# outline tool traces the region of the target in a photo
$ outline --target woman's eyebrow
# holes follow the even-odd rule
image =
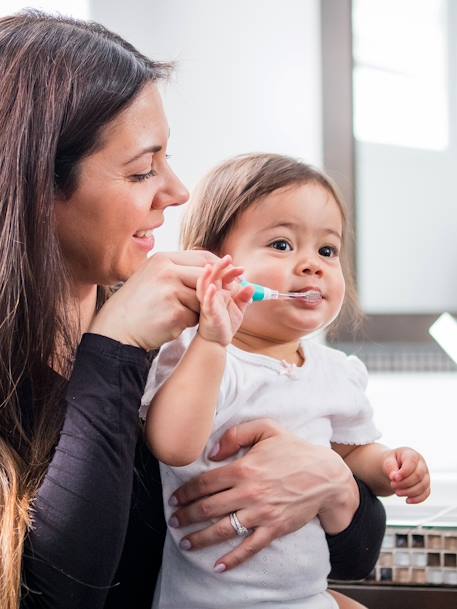
[[[158,145],[154,145],[156,146],[150,146],[143,149],[131,159],[124,163],[124,165],[127,165],[132,162],[136,160],[142,156],[147,153],[152,153],[154,154],[162,150],[162,146]]]

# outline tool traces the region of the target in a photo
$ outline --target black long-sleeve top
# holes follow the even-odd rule
[[[73,372],[67,386],[64,423],[55,452],[34,504],[34,525],[26,540],[23,565],[23,586],[21,609],[150,609],[156,579],[160,568],[165,531],[158,464],[145,446],[138,429],[138,409],[143,391],[149,363],[144,351],[101,336],[85,334],[79,347]],[[340,534],[328,537],[333,577],[340,579],[359,579],[370,573],[378,555],[385,524],[385,515],[381,504],[363,484],[359,483],[361,498],[360,506],[350,526]],[[33,396],[30,388],[21,394],[22,412],[33,412]]]

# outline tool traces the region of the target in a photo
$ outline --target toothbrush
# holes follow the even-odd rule
[[[280,292],[261,285],[250,282],[244,279],[242,279],[240,283],[243,288],[249,286],[255,289],[252,299],[253,302],[257,302],[271,300],[286,300],[288,299],[293,300],[298,299],[310,302],[318,302],[322,297],[320,293],[315,291],[301,292]]]

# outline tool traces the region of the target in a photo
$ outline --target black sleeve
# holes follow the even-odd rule
[[[65,420],[57,447],[34,504],[34,525],[27,538],[24,552],[22,609],[101,609],[113,580],[125,539],[131,499],[134,456],[138,433],[138,409],[146,377],[148,365],[146,354],[143,350],[124,345],[103,336],[85,334],[78,350],[72,375],[67,388]]]
[[[326,535],[330,553],[331,572],[329,577],[333,579],[348,580],[355,580],[362,579],[368,576],[374,567],[378,558],[385,530],[386,517],[384,508],[382,504],[362,481],[356,479],[359,487],[360,497],[360,504],[349,527],[336,535]]]

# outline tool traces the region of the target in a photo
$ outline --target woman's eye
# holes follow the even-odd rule
[[[133,181],[137,182],[141,182],[146,180],[157,175],[156,171],[152,169],[148,172],[143,174],[134,174],[132,177]]]
[[[332,246],[324,246],[319,249],[319,253],[321,256],[328,257],[335,257],[338,255],[338,251],[336,247]]]
[[[292,251],[292,247],[290,243],[282,238],[271,243],[269,247],[282,251]]]

